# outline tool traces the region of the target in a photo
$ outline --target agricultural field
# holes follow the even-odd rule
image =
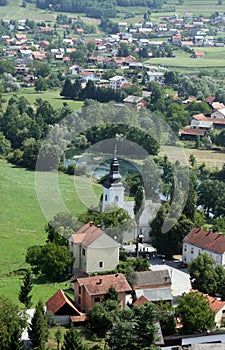
[[[225,73],[224,58],[225,60],[225,47],[205,47],[200,49],[196,48],[193,50],[197,51],[200,50],[205,52],[205,57],[197,59],[195,58],[191,58],[191,54],[180,50],[175,50],[174,53],[177,57],[172,57],[152,58],[148,60],[149,64],[161,65],[170,69],[176,70],[180,72],[185,72],[189,71],[193,72],[205,69],[206,70],[212,70],[219,69],[221,73]]]
[[[0,227],[1,227],[0,234],[1,243],[0,250],[0,294],[5,295],[11,298],[16,302],[19,288],[22,278],[20,274],[21,269],[26,268],[25,257],[27,248],[33,245],[37,245],[44,244],[46,237],[44,230],[47,221],[42,212],[36,195],[35,186],[35,172],[29,171],[22,168],[16,168],[2,160],[0,163],[0,181],[1,195],[0,210],[1,214]],[[86,208],[77,195],[74,184],[74,177],[60,173],[58,179],[60,192],[64,203],[70,212],[77,216],[82,212],[86,210]],[[59,288],[68,289],[69,283],[46,283],[41,278],[34,281],[33,302],[37,303],[37,294],[45,301]],[[83,192],[87,199],[91,201],[92,191],[90,191],[90,178],[84,177],[76,177],[76,188]],[[94,184],[93,190],[97,197],[100,198],[101,186]],[[56,213],[54,206],[54,198],[51,198],[52,212],[53,217]]]
[[[34,88],[35,87],[32,87],[28,88],[23,88],[16,93],[16,96],[18,97],[22,96],[26,98],[33,107],[37,98],[41,98],[43,100],[48,100],[51,105],[52,105],[54,109],[62,107],[64,102],[68,103],[68,104],[72,110],[77,110],[81,108],[83,104],[83,102],[64,98],[60,96],[60,90],[48,90],[44,92],[41,92],[37,93]],[[3,108],[7,106],[7,102],[15,93],[5,93],[3,97],[4,101],[5,101],[3,104]]]

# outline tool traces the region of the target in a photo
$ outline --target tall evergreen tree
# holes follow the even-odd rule
[[[36,307],[36,309],[33,318],[32,318],[30,327],[28,328],[28,332],[29,338],[32,343],[32,345],[33,349],[38,348],[38,350],[44,350],[45,348],[45,344],[48,338],[47,320],[45,316],[44,311],[43,305],[41,301],[39,301]]]
[[[82,344],[82,341],[80,336],[76,328],[72,327],[66,333],[64,337],[64,341],[62,346],[62,350],[85,350],[86,347]]]
[[[18,297],[20,302],[24,304],[27,307],[25,308],[30,308],[32,304],[31,301],[32,295],[30,295],[30,293],[32,289],[32,276],[31,271],[32,270],[28,269],[24,277],[23,281],[23,285],[21,285],[19,293],[19,297]]]

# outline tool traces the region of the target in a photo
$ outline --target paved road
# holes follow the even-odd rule
[[[171,291],[173,296],[175,297],[181,295],[186,292],[186,293],[190,291],[191,287],[191,285],[189,275],[187,269],[184,269],[180,270],[176,267],[177,263],[175,262],[167,261],[166,260],[164,264],[161,259],[151,259],[150,262],[152,271],[153,270],[159,270],[168,269],[171,277],[172,284]]]

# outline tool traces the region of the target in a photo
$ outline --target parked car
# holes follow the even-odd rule
[[[177,265],[177,266],[179,269],[183,269],[188,267],[188,264],[182,262]]]

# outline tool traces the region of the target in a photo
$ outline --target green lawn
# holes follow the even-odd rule
[[[0,237],[1,241],[0,250],[0,293],[8,296],[16,301],[20,283],[22,278],[18,274],[18,270],[26,267],[25,258],[26,251],[28,247],[33,245],[44,244],[46,237],[44,230],[47,221],[41,211],[36,194],[35,187],[35,173],[21,168],[16,168],[12,166],[4,161],[0,161],[0,185],[1,191],[0,214]],[[84,177],[74,177],[63,174],[59,174],[58,179],[60,193],[65,204],[69,211],[76,216],[87,209],[79,198],[76,192],[77,187],[82,192],[82,196],[87,198],[89,204],[93,195],[92,190],[96,195],[98,199],[102,190],[100,185],[90,183],[90,178]],[[34,301],[41,297],[45,300],[59,288],[58,284],[46,284],[42,285],[42,281],[38,281],[34,287]],[[52,215],[56,214],[54,203],[54,198],[50,197],[50,201],[52,209]],[[60,284],[60,286],[68,288],[68,284]],[[51,179],[51,174],[46,175]],[[11,274],[11,276],[6,275]]]
[[[14,95],[19,96],[23,96],[29,101],[31,105],[35,105],[34,104],[37,98],[41,98],[43,100],[48,100],[51,105],[55,108],[60,108],[64,104],[62,103],[67,102],[71,109],[76,110],[80,109],[83,105],[83,101],[76,101],[68,99],[62,98],[60,95],[60,90],[48,90],[44,92],[36,93],[33,86],[30,88],[23,88],[16,93],[5,93],[3,97],[4,98],[6,102],[3,104],[3,108],[6,107],[7,101]]]
[[[221,72],[225,72],[225,67],[224,63],[225,55],[225,47],[221,47],[217,48],[213,47],[207,47],[202,48],[195,48],[195,51],[204,51],[206,56],[202,59],[198,59],[192,58],[190,54],[185,52],[181,50],[175,50],[174,53],[177,57],[165,58],[167,57],[157,58],[153,58],[149,59],[146,63],[158,65],[161,65],[170,69],[183,70],[187,69],[188,71],[192,70],[192,71],[196,70],[205,69],[213,70],[217,68]]]

